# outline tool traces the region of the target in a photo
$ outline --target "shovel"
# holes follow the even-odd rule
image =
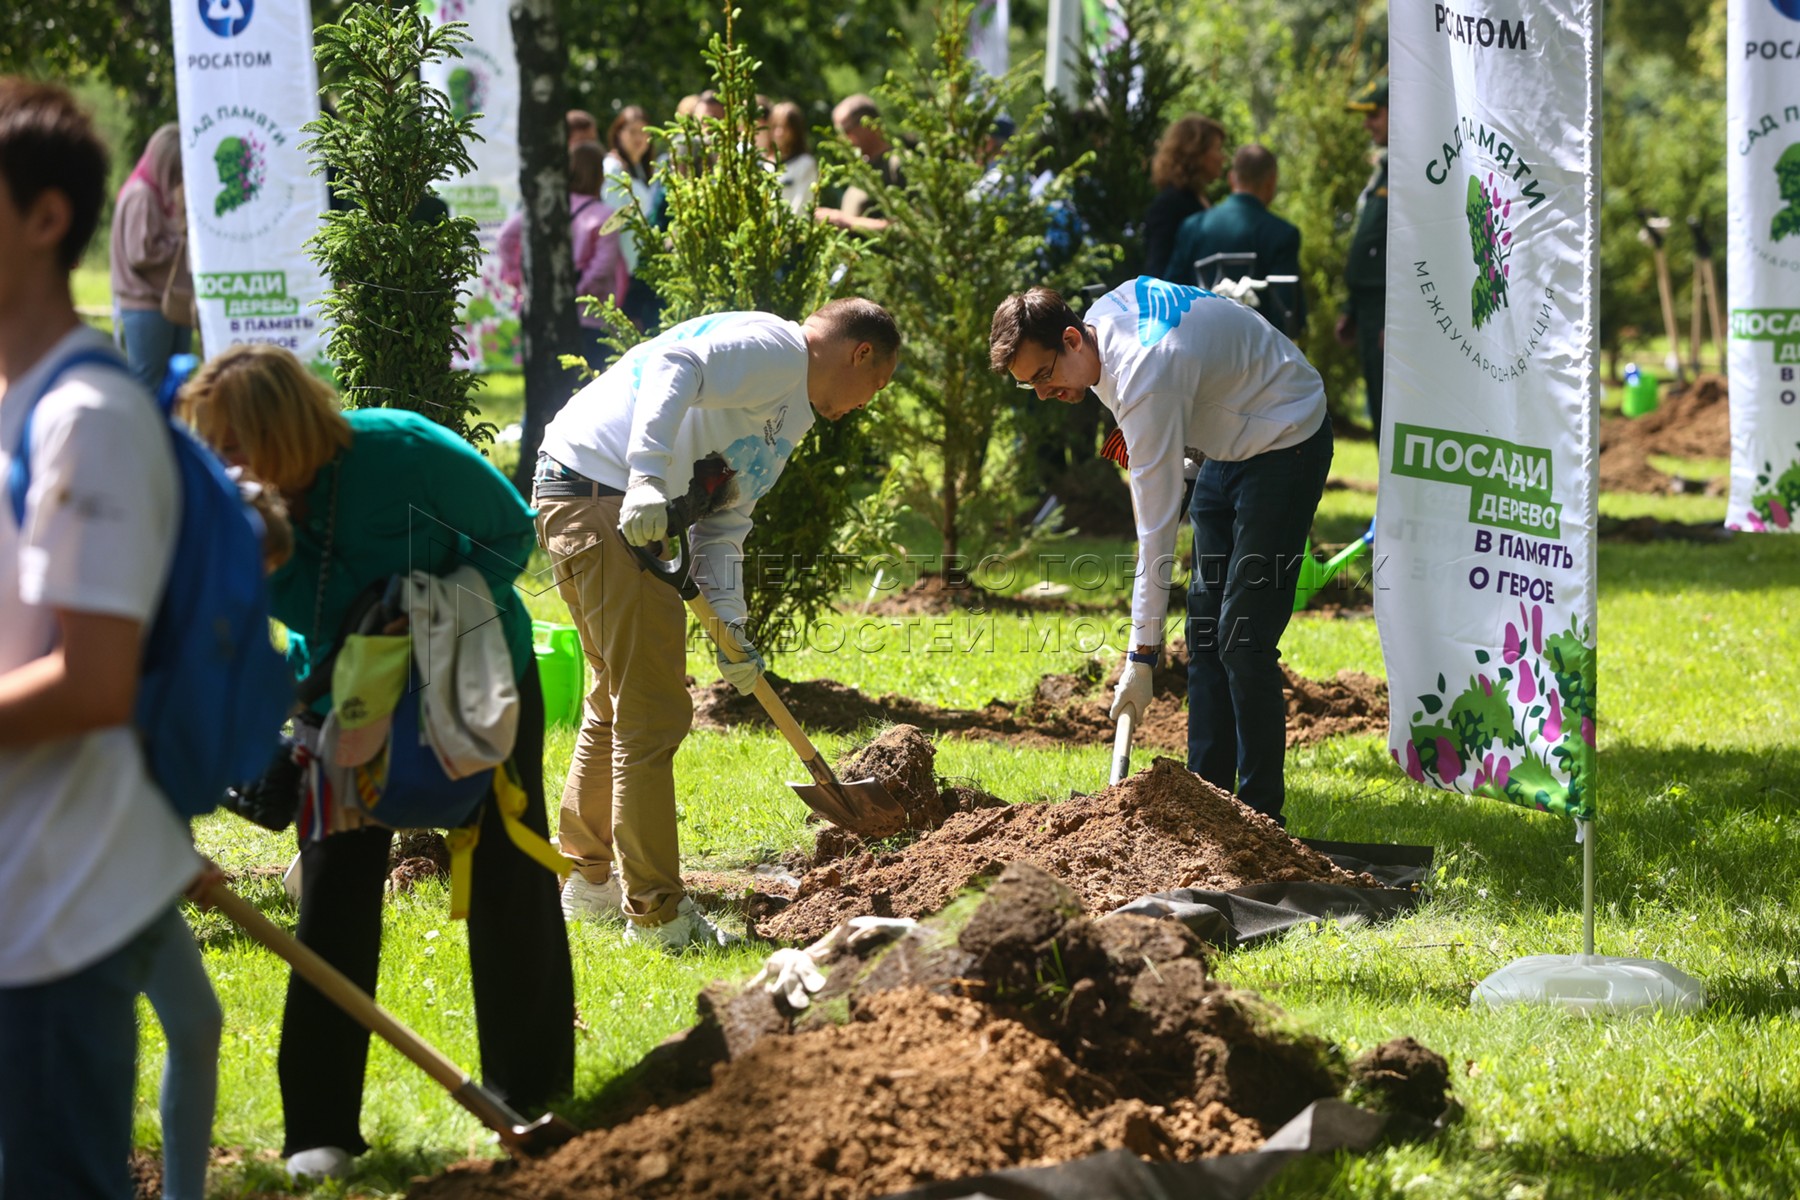
[[[295,972],[367,1029],[381,1037],[452,1094],[452,1098],[498,1135],[508,1151],[519,1158],[541,1157],[579,1135],[580,1131],[566,1120],[550,1112],[531,1123],[398,1020],[318,954],[270,922],[258,909],[217,882],[204,892],[204,901],[223,912],[252,938],[289,963]]]
[[[800,758],[814,781],[810,784],[788,784],[807,807],[819,816],[848,831],[876,838],[903,830],[909,822],[907,813],[880,783],[872,779],[840,781],[765,678],[759,677],[752,692]],[[691,578],[684,536],[677,512],[672,509],[669,540],[674,544],[676,558],[665,561],[649,547],[632,547],[646,569],[660,580],[674,587],[726,658],[737,663],[746,659],[733,635]]]
[[[1109,786],[1120,784],[1130,773],[1131,746],[1136,718],[1136,711],[1128,706],[1121,713],[1116,725],[1113,755],[1109,778]]]

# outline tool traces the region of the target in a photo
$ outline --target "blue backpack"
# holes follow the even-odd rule
[[[161,603],[146,633],[134,717],[151,775],[179,814],[190,818],[212,811],[227,787],[258,777],[269,762],[292,703],[292,687],[285,661],[271,644],[269,599],[263,566],[261,524],[213,452],[172,419],[167,426],[178,482],[180,506],[174,550]],[[109,351],[83,350],[58,363],[30,403],[7,483],[15,521],[23,525],[30,478],[31,424],[38,401],[73,367],[99,364],[128,374],[126,363]],[[175,389],[165,386],[159,400],[167,417]]]

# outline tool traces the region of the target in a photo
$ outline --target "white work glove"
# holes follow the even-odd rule
[[[814,959],[806,950],[789,948],[773,951],[760,970],[751,980],[749,986],[761,985],[768,994],[779,996],[792,1010],[802,1010],[810,1005],[812,995],[823,987],[825,980]]]
[[[1153,668],[1149,665],[1127,659],[1116,688],[1112,705],[1108,717],[1116,722],[1126,709],[1133,709],[1134,721],[1140,722],[1147,711],[1153,695]]]
[[[853,950],[860,950],[898,938],[917,927],[917,921],[910,918],[888,918],[877,916],[858,916],[850,919],[847,924],[849,931],[847,946]]]
[[[642,546],[662,540],[667,531],[669,497],[662,479],[633,472],[630,477],[620,510],[620,527],[625,540],[632,546]]]
[[[1269,286],[1266,280],[1259,280],[1246,277],[1238,280],[1222,279],[1211,289],[1216,295],[1239,302],[1247,307],[1254,309],[1259,307],[1258,291]]]
[[[743,662],[733,662],[726,655],[722,647],[716,648],[715,658],[721,676],[741,694],[749,695],[766,670],[766,664],[758,649],[750,642],[747,632],[741,625],[727,623],[724,628],[744,657]]]

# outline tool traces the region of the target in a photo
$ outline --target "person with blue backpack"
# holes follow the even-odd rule
[[[393,408],[341,409],[333,391],[287,351],[270,345],[236,345],[211,359],[185,384],[177,403],[183,419],[227,461],[280,490],[293,526],[294,555],[270,577],[273,615],[290,630],[290,663],[308,707],[295,723],[321,729],[308,752],[309,798],[301,810],[300,907],[296,936],[370,994],[375,993],[392,827],[356,816],[351,798],[371,777],[358,765],[354,780],[330,766],[329,733],[349,721],[350,668],[357,655],[333,652],[352,640],[406,632],[405,620],[389,615],[406,582],[474,568],[486,585],[494,619],[479,621],[488,635],[499,626],[503,675],[481,694],[516,688],[517,723],[509,776],[525,799],[516,821],[541,840],[548,836],[542,777],[544,715],[528,612],[512,585],[529,558],[535,535],[531,512],[506,478],[460,437],[418,413]],[[528,856],[506,825],[501,777],[492,774],[491,796],[477,792],[467,934],[483,1082],[518,1110],[540,1109],[574,1084],[573,971],[553,873]],[[367,1145],[358,1128],[369,1032],[297,976],[289,981],[278,1062],[289,1172],[296,1178],[341,1177]],[[401,699],[382,755],[389,790],[408,743],[415,758],[421,736],[401,736],[409,701]],[[468,819],[471,803],[446,782],[444,816],[403,823],[454,828]],[[433,702],[433,683],[398,689],[424,706]],[[429,639],[414,621],[414,648]]]
[[[86,115],[64,88],[0,78],[0,344],[0,456],[8,491],[0,510],[0,914],[0,1197],[128,1198],[136,1045],[135,1001],[166,948],[192,941],[176,906],[185,889],[209,877],[175,805],[181,785],[148,755],[147,697],[167,693],[173,622],[166,614],[190,515],[189,460],[177,435],[101,334],[80,324],[68,281],[97,225],[107,176],[107,152]],[[231,728],[225,714],[188,696],[186,707]],[[196,767],[237,767],[212,758]]]

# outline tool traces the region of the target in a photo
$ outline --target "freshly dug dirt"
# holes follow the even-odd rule
[[[1340,1093],[1348,1080],[1337,1048],[1300,1031],[1263,1000],[1210,979],[1202,946],[1179,924],[1133,917],[1087,918],[1073,894],[1033,867],[1006,868],[961,931],[928,927],[901,934],[898,944],[838,949],[823,958],[829,979],[797,1026],[785,1005],[753,987],[734,995],[715,986],[701,996],[701,1024],[654,1050],[638,1069],[640,1104],[542,1161],[474,1163],[412,1189],[413,1200],[624,1200],[766,1200],[854,1200],[992,1170],[1053,1163],[1118,1147],[1155,1160],[1187,1160],[1254,1148],[1308,1102]]]
[[[1660,493],[1673,491],[1676,481],[1648,463],[1651,455],[1691,458],[1724,459],[1730,456],[1729,398],[1725,377],[1704,374],[1682,390],[1664,389],[1657,410],[1640,417],[1610,416],[1602,419],[1600,434],[1600,485],[1603,490]]]
[[[861,604],[849,605],[855,612],[878,616],[941,615],[956,612],[1071,613],[1114,607],[1106,604],[1088,604],[1060,595],[1004,595],[984,587],[965,575],[948,577],[938,574],[925,574],[903,589],[883,588],[866,608]]]
[[[450,853],[443,834],[435,830],[416,829],[396,831],[390,845],[388,891],[393,892],[407,892],[421,881],[448,876],[450,869]]]
[[[1407,1114],[1429,1122],[1443,1111],[1445,1096],[1449,1088],[1449,1066],[1442,1056],[1406,1036],[1379,1045],[1354,1061],[1350,1068],[1358,1100],[1381,1111]]]
[[[1280,826],[1167,759],[1159,759],[1148,769],[1105,791],[1049,804],[1020,804],[952,816],[938,829],[897,851],[875,855],[852,842],[842,847],[853,855],[831,862],[816,857],[791,904],[755,923],[755,932],[769,939],[810,942],[857,915],[920,917],[940,910],[959,892],[1003,862],[1031,863],[1070,886],[1089,910],[1108,911],[1142,895],[1190,886],[1219,891],[1269,881],[1313,881],[1361,886],[1380,886],[1367,875],[1352,875],[1288,836]]]
[[[909,724],[935,735],[951,735],[1002,742],[1029,748],[1052,748],[1073,744],[1110,745],[1115,727],[1107,715],[1115,675],[1102,680],[1097,666],[1088,674],[1051,674],[1040,679],[1031,698],[1020,705],[996,700],[979,709],[942,708],[894,693],[876,698],[832,680],[787,681],[771,673],[768,680],[804,727],[842,733],[885,724]],[[1285,669],[1288,695],[1288,745],[1309,745],[1332,736],[1386,731],[1388,706],[1385,681],[1361,673],[1342,672],[1333,680],[1309,680]],[[1156,673],[1156,691],[1148,712],[1135,731],[1134,744],[1143,749],[1185,753],[1187,742],[1186,657],[1176,646],[1169,665]],[[724,729],[741,724],[769,724],[760,704],[721,681],[693,691],[696,728]]]

